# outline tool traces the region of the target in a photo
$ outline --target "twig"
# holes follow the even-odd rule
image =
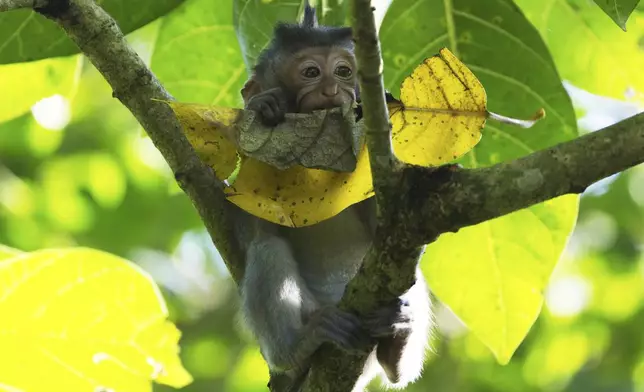
[[[385,96],[382,72],[383,67],[378,39],[370,0],[353,0],[351,8],[352,23],[361,99],[366,130],[366,142],[368,146],[375,193],[378,204],[385,214],[388,207],[387,200],[391,192],[396,192],[397,186],[400,176],[398,172],[400,167],[399,162],[394,154],[391,139],[391,126]]]

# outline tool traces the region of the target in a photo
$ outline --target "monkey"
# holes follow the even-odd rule
[[[258,341],[262,355],[268,364],[272,380],[285,377],[292,386],[308,371],[311,357],[321,344],[329,342],[349,351],[372,350],[354,391],[362,391],[374,377],[381,375],[386,386],[401,389],[420,376],[429,339],[432,321],[430,297],[423,275],[417,267],[415,284],[394,303],[383,306],[371,314],[361,317],[337,307],[348,283],[355,275],[374,240],[376,224],[376,205],[374,197],[349,207],[334,217],[308,227],[290,228],[268,222],[237,209],[235,233],[245,253],[245,272],[240,285],[242,316]],[[315,9],[305,1],[303,21],[298,24],[276,23],[272,40],[259,56],[251,76],[241,91],[245,109],[255,111],[264,125],[273,126],[284,120],[285,113],[303,113],[335,107],[360,100],[351,27],[318,26]]]

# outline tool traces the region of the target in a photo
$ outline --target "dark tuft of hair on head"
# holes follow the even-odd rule
[[[304,15],[303,20],[301,24],[304,27],[314,28],[318,26],[318,22],[316,13],[316,9],[310,5],[309,0],[305,0],[304,11]]]
[[[276,25],[274,30],[273,37],[269,44],[259,55],[255,69],[256,72],[263,73],[270,65],[273,60],[278,60],[283,56],[293,54],[303,49],[314,47],[342,47],[353,51],[354,45],[352,35],[352,31],[350,27],[342,27],[322,26],[318,25],[315,8],[310,6],[309,1],[305,0],[304,16],[302,22],[298,24],[286,23],[281,22]]]

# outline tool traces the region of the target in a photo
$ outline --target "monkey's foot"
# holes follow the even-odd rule
[[[400,361],[412,331],[413,319],[413,313],[409,303],[399,298],[391,304],[383,306],[365,317],[363,320],[372,337],[378,338],[378,344],[376,353],[378,361],[385,373],[390,383],[396,384],[401,380],[402,374],[402,370],[400,367]]]
[[[400,299],[398,299],[392,303],[381,307],[363,318],[364,326],[372,337],[379,338],[397,335],[401,333],[405,333],[411,330],[413,319],[413,313],[411,308],[407,302]]]
[[[314,332],[321,341],[333,343],[340,347],[349,351],[355,351],[364,352],[371,348],[372,342],[368,333],[363,326],[359,318],[355,315],[332,306],[328,306],[320,309],[312,315],[310,321],[314,326]]]

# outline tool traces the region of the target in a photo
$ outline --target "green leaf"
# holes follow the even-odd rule
[[[626,31],[626,23],[630,15],[634,11],[640,0],[594,0],[597,5],[623,30]]]
[[[536,31],[511,2],[506,0],[460,0],[440,2],[429,0],[396,0],[388,11],[380,31],[387,88],[397,94],[402,80],[417,64],[446,46],[470,68],[486,88],[489,110],[518,118],[528,118],[541,106],[546,110],[547,117],[529,130],[488,121],[481,142],[460,162],[469,167],[486,166],[516,158],[575,137],[577,133],[573,109],[546,47]],[[450,234],[445,234],[427,248],[422,265],[432,291],[462,319],[468,326],[493,352],[500,363],[507,363],[539,314],[543,300],[542,292],[573,227],[577,211],[577,196],[567,196]]]
[[[108,253],[86,248],[70,248],[45,250],[23,254],[0,261],[0,312],[9,315],[0,326],[0,342],[4,355],[0,359],[0,379],[3,390],[16,391],[62,390],[75,391],[92,391],[105,390],[141,392],[150,391],[152,381],[180,388],[193,380],[180,363],[177,343],[181,333],[167,320],[168,311],[159,289],[149,276],[132,263]]]
[[[76,75],[80,65],[78,56],[71,56],[62,58],[48,59],[26,63],[0,65],[0,91],[5,91],[11,93],[0,94],[0,123],[17,117],[29,111],[32,105],[41,99],[56,94],[69,97],[76,85],[77,80]]]
[[[349,0],[326,0],[323,8],[318,1],[316,8],[320,24],[324,25],[339,26],[347,26],[350,24],[349,17]],[[323,11],[319,10],[323,9]]]
[[[539,31],[546,42],[562,77],[577,86],[596,94],[624,99],[625,93],[631,89],[644,92],[644,52],[641,47],[641,38],[644,34],[644,14],[633,13],[628,23],[628,32],[619,31],[597,6],[585,0],[515,0],[516,4],[520,6],[525,15]]]
[[[272,35],[275,23],[279,21],[292,22],[296,22],[303,11],[303,3],[299,0],[279,0],[269,1],[243,0],[234,0],[234,24],[241,47],[245,63],[249,70],[254,66],[258,56],[261,51],[268,43]]]
[[[232,107],[242,107],[240,91],[259,53],[265,46],[271,37],[275,23],[279,21],[295,22],[298,15],[302,13],[303,3],[290,0],[278,0],[270,2],[260,2],[252,0],[239,0],[220,2],[214,2],[210,0],[189,0],[162,21],[151,62],[153,70],[171,93],[180,101],[193,102]],[[336,5],[326,13],[339,19],[337,8],[347,8],[338,0]]]
[[[162,21],[151,62],[152,68],[164,85],[179,101],[203,103],[222,106],[237,107],[241,105],[241,96],[239,92],[247,77],[232,21],[232,5],[231,1],[189,0]]]
[[[0,13],[0,36],[4,37],[0,45],[0,64],[7,63],[23,62],[52,57],[70,55],[80,51],[57,25],[36,12],[25,9],[8,12]],[[183,2],[183,0],[140,0],[136,1],[122,0],[103,0],[100,4],[117,22],[122,31],[126,34],[143,26],[159,17],[164,15]]]

